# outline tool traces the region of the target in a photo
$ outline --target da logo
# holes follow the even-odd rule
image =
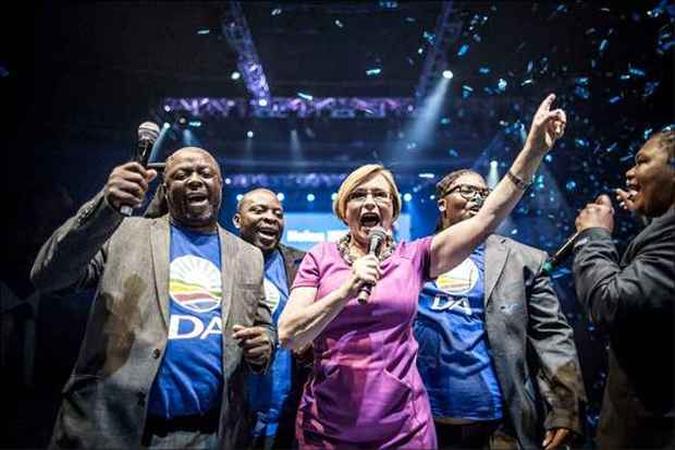
[[[475,263],[469,258],[468,258],[451,270],[439,276],[436,281],[436,284],[438,288],[452,295],[458,295],[466,293],[472,289],[476,284],[479,278],[479,270]]]
[[[203,258],[190,255],[176,258],[171,262],[169,290],[170,298],[182,307],[197,313],[207,312],[219,307],[222,295],[221,274],[213,263]]]

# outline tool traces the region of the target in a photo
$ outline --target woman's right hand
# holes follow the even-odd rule
[[[565,112],[561,109],[557,109],[551,110],[551,106],[556,97],[555,94],[549,94],[542,102],[538,108],[533,118],[527,141],[531,147],[539,152],[544,153],[548,152],[556,141],[563,136],[567,122],[567,118]]]
[[[379,279],[381,275],[378,258],[375,255],[367,254],[355,260],[352,265],[352,276],[349,283],[349,297],[353,297],[357,296],[362,287],[366,285],[374,285]]]

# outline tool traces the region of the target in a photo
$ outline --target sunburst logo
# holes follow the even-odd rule
[[[179,305],[194,312],[200,313],[207,312],[219,307],[222,295],[221,276],[220,272],[214,264],[205,258],[188,255],[174,259],[170,265],[169,297]]]
[[[478,268],[471,258],[466,258],[462,263],[451,270],[439,276],[436,281],[436,284],[438,288],[452,295],[456,295],[463,294],[471,290],[477,283],[479,276],[479,272]]]

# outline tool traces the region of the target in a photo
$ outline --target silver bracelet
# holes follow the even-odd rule
[[[511,172],[510,168],[507,173],[507,177],[514,183],[516,187],[522,191],[524,191],[531,186],[532,182],[533,181],[527,182],[525,181]]]

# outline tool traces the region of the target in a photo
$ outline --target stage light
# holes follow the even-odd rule
[[[334,193],[331,194],[331,200],[334,201],[337,199],[338,195],[338,194],[334,192]]]
[[[279,201],[284,201],[285,197],[284,193],[280,192],[276,194],[277,197]]]
[[[197,128],[202,126],[202,122],[199,120],[191,120],[188,122],[188,126]]]
[[[247,138],[251,139],[252,138],[254,137],[254,132],[252,130],[248,130],[246,134]]]
[[[224,180],[224,181],[226,185],[230,185],[232,182],[231,178],[227,177]]]
[[[164,109],[165,112],[169,112],[171,111],[171,107],[168,105],[164,105],[163,109]]]
[[[171,126],[169,122],[164,122],[163,125],[163,129],[167,129],[171,127],[169,126]]]
[[[406,202],[410,202],[412,199],[412,194],[408,193],[404,193],[406,194],[403,194],[403,200]]]
[[[236,197],[237,202],[240,202],[243,198],[243,194],[238,194]]]
[[[261,107],[265,107],[268,106],[268,100],[264,98],[260,98],[258,101],[258,105]]]
[[[454,75],[452,71],[450,70],[444,70],[442,73],[443,78],[449,80],[453,79]]]
[[[494,160],[493,159],[490,163],[490,168],[493,169],[497,169],[498,167],[498,161]]]
[[[308,193],[310,194],[307,194],[306,198],[308,202],[315,202],[313,201],[317,198],[316,197],[313,193]]]
[[[240,79],[241,75],[238,71],[233,71],[230,76],[231,80],[236,81]]]
[[[419,173],[418,176],[420,178],[428,179],[432,179],[436,176],[432,173],[424,172],[426,173]]]

